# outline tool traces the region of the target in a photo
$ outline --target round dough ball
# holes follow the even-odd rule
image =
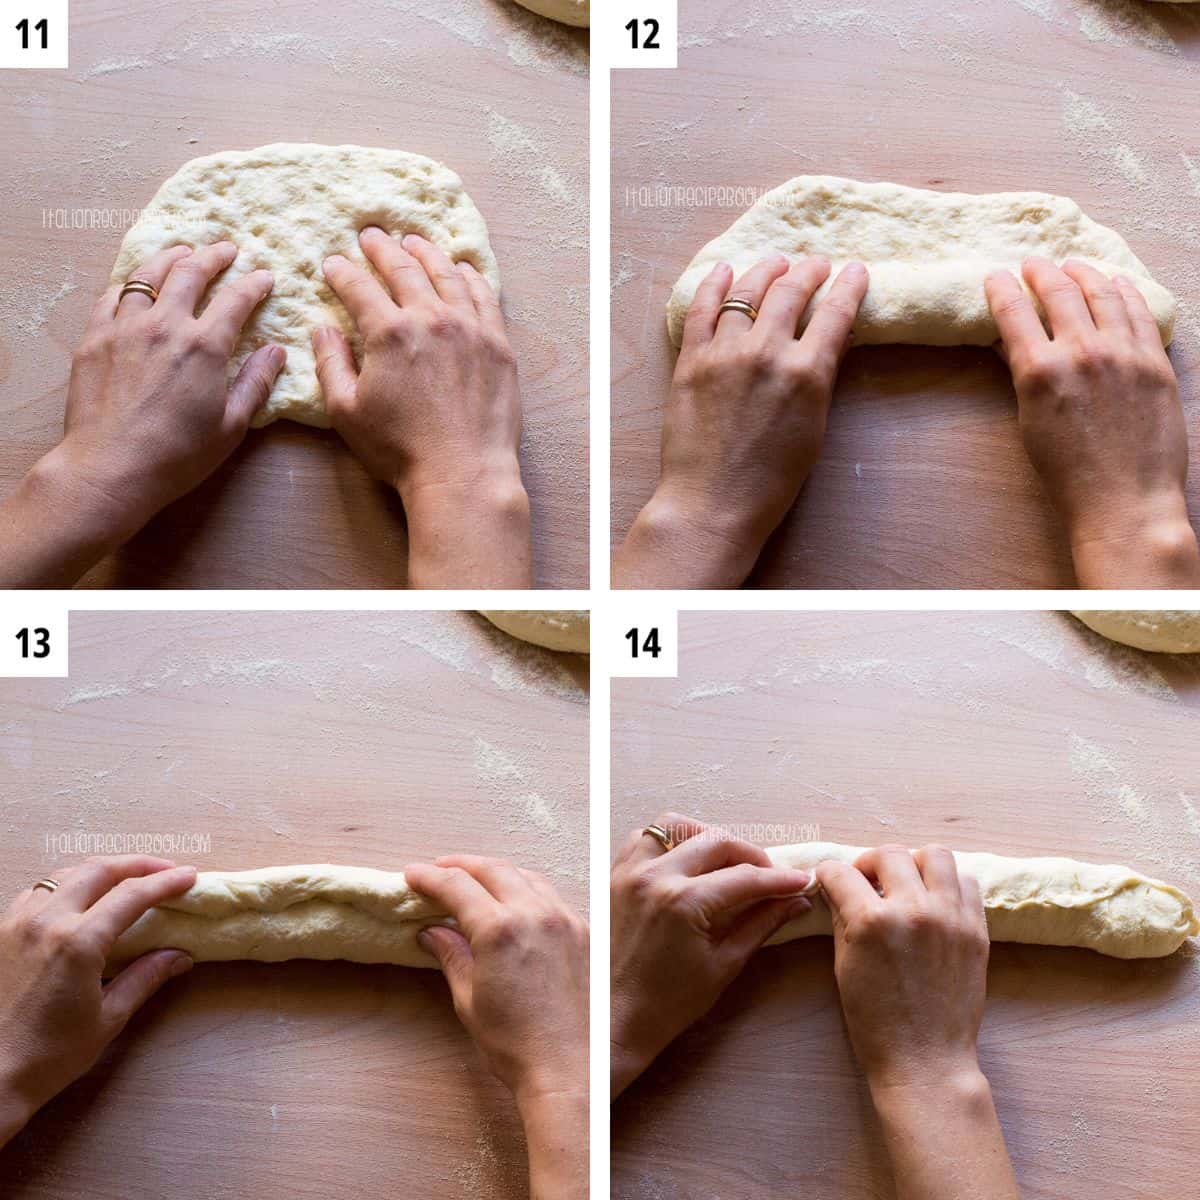
[[[533,12],[568,25],[585,28],[590,26],[590,0],[516,0],[519,4]]]
[[[1163,610],[1159,611],[1073,611],[1073,615],[1090,628],[1110,640],[1146,651],[1173,653],[1200,653],[1200,612]]]
[[[552,650],[576,653],[590,653],[590,614],[586,611],[553,610],[545,611],[514,611],[480,610],[482,615],[493,624],[511,636]]]

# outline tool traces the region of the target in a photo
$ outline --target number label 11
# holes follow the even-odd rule
[[[68,0],[37,0],[36,4],[28,0],[3,0],[0,4],[0,69],[68,68]]]

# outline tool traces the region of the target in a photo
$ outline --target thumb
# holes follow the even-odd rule
[[[265,403],[278,376],[286,362],[286,352],[279,345],[265,345],[256,350],[245,360],[229,392],[226,409],[227,421],[239,435],[244,435],[253,418]]]
[[[738,922],[726,940],[747,958],[761,947],[788,922],[798,918],[811,911],[813,903],[805,897],[791,897],[766,900],[752,906]]]
[[[118,1035],[135,1012],[169,980],[190,970],[193,965],[191,957],[182,951],[165,949],[143,955],[120,972],[103,988],[102,1016],[112,1038]]]
[[[470,980],[473,957],[468,940],[458,931],[445,926],[434,925],[421,930],[416,937],[419,945],[436,959],[450,987],[456,1006],[467,997],[470,987]]]
[[[316,373],[323,392],[326,409],[332,414],[336,411],[343,411],[354,399],[358,380],[353,354],[348,342],[340,330],[325,325],[313,331],[312,337]]]

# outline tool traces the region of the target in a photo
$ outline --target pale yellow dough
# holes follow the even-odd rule
[[[118,941],[109,959],[109,972],[148,951],[165,947],[184,950],[198,962],[236,960],[276,962],[299,958],[432,967],[438,964],[419,947],[415,935],[427,925],[452,923],[440,907],[410,889],[403,874],[364,868],[322,864],[274,867],[238,872],[200,872],[193,888],[177,899],[167,901],[145,914]]]
[[[517,3],[529,10],[546,17],[576,27],[588,27],[590,23],[590,0],[517,0]]]
[[[570,610],[524,611],[481,610],[481,614],[490,622],[513,637],[557,651],[576,653],[590,653],[590,613],[586,611]]]
[[[960,871],[979,880],[991,941],[1087,948],[1112,957],[1127,959],[1159,957],[1175,952],[1188,937],[1200,933],[1200,926],[1189,898],[1178,889],[1122,866],[1089,864],[1058,857],[1008,858],[986,853],[954,853]],[[865,848],[826,843],[806,843],[767,850],[774,864],[809,869],[830,858],[853,863]],[[812,911],[783,927],[770,941],[775,944],[802,937],[832,934],[831,914],[823,899],[815,900]]]
[[[340,327],[360,356],[361,344],[347,312],[323,280],[322,261],[334,252],[365,266],[357,234],[374,224],[396,237],[415,232],[436,244],[453,260],[474,264],[498,293],[501,281],[484,219],[453,170],[431,159],[402,151],[346,145],[278,143],[251,150],[218,153],[189,161],[164,183],[124,238],[110,280],[123,283],[154,252],[180,243],[194,247],[228,238],[239,246],[238,258],[213,287],[263,267],[275,276],[274,290],[252,317],[238,343],[230,374],[231,379],[247,356],[267,341],[283,345],[288,361],[254,424],[259,427],[283,418],[326,429],[329,424],[316,374],[310,334],[319,324]]]
[[[1200,613],[1193,611],[1146,611],[1073,611],[1073,615],[1090,628],[1110,640],[1147,651],[1170,653],[1200,653]]]
[[[816,294],[814,305],[824,297],[834,276],[847,261],[864,261],[870,272],[869,288],[854,326],[856,344],[909,343],[943,346],[992,344],[999,336],[984,294],[984,279],[993,269],[1006,268],[1020,278],[1020,262],[1034,254],[1060,262],[1068,258],[1084,260],[1108,276],[1123,273],[1141,290],[1154,314],[1164,345],[1171,340],[1175,310],[1173,295],[1153,279],[1120,234],[1091,220],[1068,198],[1035,192],[984,194],[943,193],[884,182],[864,182],[829,176],[801,176],[766,194],[728,230],[703,248],[678,280],[668,305],[669,333],[676,346],[680,345],[685,318],[701,281],[722,259],[733,266],[735,278],[774,252],[795,258],[821,254],[833,262],[829,279]]]

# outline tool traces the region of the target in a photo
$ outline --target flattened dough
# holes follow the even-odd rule
[[[404,875],[365,868],[322,864],[274,867],[238,872],[200,872],[192,890],[145,913],[118,941],[109,959],[109,972],[151,949],[174,948],[187,951],[197,962],[237,960],[276,962],[299,958],[432,967],[438,964],[419,947],[415,935],[428,924],[451,923],[443,910],[408,887]]]
[[[527,9],[545,17],[576,27],[590,27],[590,0],[517,0],[518,3]]]
[[[1200,933],[1200,926],[1189,898],[1180,890],[1122,866],[1085,864],[1064,858],[1007,858],[988,853],[954,853],[959,870],[979,880],[992,941],[1087,948],[1109,956],[1126,959],[1159,957],[1174,953],[1187,937]],[[766,850],[775,864],[810,869],[822,860],[837,859],[852,863],[864,849],[828,843],[807,843]],[[809,913],[783,927],[768,944],[833,932],[829,909],[820,898]]]
[[[1147,651],[1170,653],[1200,653],[1200,613],[1192,611],[1165,611],[1073,611],[1073,615],[1090,628],[1110,640]]]
[[[1154,280],[1120,235],[1088,218],[1069,198],[1034,192],[983,194],[941,193],[884,182],[868,183],[828,176],[801,176],[765,195],[727,231],[702,249],[677,283],[668,305],[668,332],[677,347],[681,342],[684,320],[700,282],[718,261],[729,261],[737,276],[772,253],[800,256],[822,254],[832,261],[830,281],[848,260],[864,261],[870,270],[870,286],[854,328],[857,344],[911,343],[940,346],[993,344],[998,335],[983,293],[985,276],[995,268],[1007,268],[1018,276],[1021,260],[1036,253],[1061,263],[1065,258],[1083,259],[1107,275],[1126,274],[1147,299],[1165,345],[1172,339],[1175,308],[1174,296]],[[828,281],[816,294],[814,305],[828,292]]]
[[[557,651],[576,653],[590,653],[590,612],[576,610],[522,611],[481,610],[481,615],[510,636]]]
[[[454,172],[432,159],[399,151],[344,145],[278,143],[247,151],[224,152],[191,160],[162,185],[122,243],[110,280],[123,283],[152,253],[175,244],[199,245],[229,238],[239,246],[238,258],[214,286],[263,267],[275,275],[274,291],[253,315],[237,346],[230,379],[251,352],[270,340],[285,346],[288,361],[255,425],[262,426],[283,418],[322,428],[330,427],[314,365],[310,334],[320,324],[340,326],[358,354],[361,347],[350,318],[322,278],[323,258],[336,252],[363,266],[366,261],[356,240],[361,229],[374,223],[396,237],[414,232],[437,244],[452,260],[471,262],[499,293],[500,280],[485,221]]]

